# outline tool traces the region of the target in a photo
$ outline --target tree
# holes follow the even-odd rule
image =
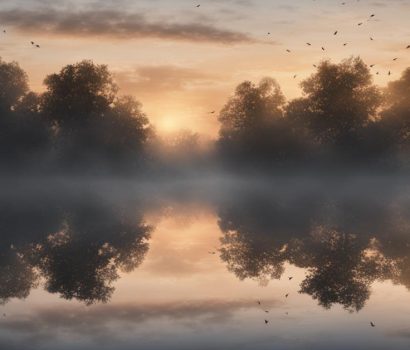
[[[393,152],[407,153],[409,151],[410,141],[410,67],[403,72],[403,73],[400,79],[390,83],[385,91],[385,109],[381,114],[381,118],[378,124],[383,133],[383,141],[386,148]]]
[[[17,62],[5,63],[0,57],[0,112],[2,113],[10,111],[15,104],[27,93],[28,89],[28,80],[27,75],[20,67]]]
[[[307,128],[315,140],[322,145],[336,146],[341,150],[356,142],[361,136],[363,129],[376,117],[376,113],[381,101],[381,96],[377,88],[373,85],[369,69],[360,58],[351,58],[338,64],[333,64],[328,61],[321,62],[316,73],[301,83],[304,97],[290,103],[287,109],[287,116],[296,123]]]
[[[114,102],[118,89],[114,82],[112,77],[105,65],[97,65],[90,61],[85,60],[79,63],[65,66],[58,74],[51,74],[44,80],[47,90],[43,96],[43,109],[48,117],[60,127],[71,131],[77,128],[81,128],[88,121],[94,118],[101,118],[110,109],[110,105]]]
[[[38,156],[47,150],[50,140],[50,130],[47,124],[41,115],[39,107],[39,96],[28,91],[28,81],[26,73],[14,62],[10,63],[6,63],[0,60],[0,140],[1,160],[5,162],[9,165],[21,165],[30,162],[39,166]]]
[[[237,159],[268,160],[276,159],[283,160],[299,154],[303,140],[284,116],[285,98],[277,82],[270,78],[264,78],[257,86],[247,80],[238,86],[233,97],[231,97],[220,113],[219,120],[221,124],[219,144],[221,150]]]
[[[64,67],[58,74],[53,74],[44,79],[47,90],[42,97],[42,110],[49,120],[55,125],[57,132],[57,145],[63,159],[70,164],[78,164],[82,165],[95,161],[124,161],[124,158],[132,156],[136,158],[140,153],[150,134],[149,120],[141,110],[141,104],[131,97],[117,97],[118,89],[111,74],[105,65],[97,65],[90,61],[82,61],[82,62]]]

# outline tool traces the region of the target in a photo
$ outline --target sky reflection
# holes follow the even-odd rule
[[[406,325],[410,310],[407,302],[409,295],[408,260],[410,256],[407,213],[410,203],[406,185],[383,187],[383,180],[370,192],[360,182],[344,182],[336,186],[313,183],[297,189],[278,179],[276,185],[252,187],[220,187],[215,183],[210,195],[199,200],[196,192],[180,196],[159,190],[153,195],[132,190],[122,192],[76,184],[61,186],[59,191],[39,188],[30,192],[13,190],[13,200],[5,195],[1,202],[1,297],[3,301],[0,337],[0,347],[12,349],[67,349],[74,347],[82,349],[138,348],[151,349],[217,349],[221,348],[260,349],[352,348],[407,349],[410,330]],[[370,328],[370,321],[376,322],[376,328]]]

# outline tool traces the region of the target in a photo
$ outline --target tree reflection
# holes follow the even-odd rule
[[[6,302],[11,298],[26,298],[40,279],[48,292],[57,294],[66,299],[75,299],[90,304],[97,302],[108,302],[114,290],[113,282],[119,278],[119,271],[131,271],[140,265],[148,249],[148,240],[151,230],[143,221],[135,206],[126,209],[119,209],[93,197],[69,198],[67,196],[48,198],[34,196],[29,198],[24,197],[20,200],[15,198],[12,206],[2,203],[1,226],[5,232],[1,237],[0,266],[0,302]]]
[[[266,283],[271,279],[280,279],[284,272],[284,264],[289,263],[306,270],[307,274],[300,286],[300,293],[308,294],[325,308],[330,308],[336,303],[351,311],[358,311],[363,308],[371,293],[370,288],[373,282],[380,280],[389,280],[405,286],[410,289],[410,240],[407,235],[410,222],[405,214],[410,209],[410,202],[395,191],[380,191],[376,193],[354,192],[348,195],[342,191],[330,193],[328,188],[320,192],[316,189],[296,196],[276,191],[253,192],[252,194],[237,193],[219,207],[219,224],[223,234],[221,241],[221,258],[227,265],[228,269],[241,279],[252,278]]]

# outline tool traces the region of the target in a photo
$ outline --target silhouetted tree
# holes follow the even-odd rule
[[[408,156],[410,149],[410,67],[403,72],[403,73],[400,79],[390,83],[385,91],[385,108],[381,114],[381,118],[378,122],[378,126],[381,131],[382,137],[379,142],[391,153],[397,155],[401,158],[401,162],[409,166]]]
[[[0,57],[0,113],[9,112],[28,91],[28,80],[27,75],[20,67],[17,62],[5,63]]]
[[[21,69],[17,63],[6,63],[0,60],[0,160],[9,166],[11,165],[15,166],[24,164],[34,166],[38,165],[42,158],[49,149],[51,140],[51,131],[41,114],[39,108],[39,97],[35,94],[28,91],[27,74]]]
[[[219,143],[220,151],[233,160],[245,160],[249,161],[256,160],[285,160],[299,155],[304,147],[303,136],[297,132],[284,116],[285,98],[277,82],[270,78],[265,78],[257,85],[247,81],[242,83],[237,87],[234,95],[223,108],[218,118],[221,124]]]
[[[49,120],[54,124],[57,131],[57,145],[65,160],[72,164],[106,160],[114,161],[123,160],[128,157],[129,164],[136,160],[150,133],[148,120],[141,110],[141,105],[131,97],[117,97],[118,89],[111,74],[105,65],[97,65],[90,61],[82,61],[82,62],[64,67],[58,74],[53,74],[44,79],[47,90],[42,97],[42,110]]]
[[[310,133],[321,145],[334,146],[340,151],[349,153],[355,149],[360,140],[363,129],[375,118],[377,110],[381,103],[381,96],[377,88],[373,85],[369,69],[360,58],[351,58],[339,64],[333,64],[328,61],[322,62],[315,73],[301,84],[305,96],[301,99],[296,100],[289,105],[287,116],[296,123],[306,127]]]

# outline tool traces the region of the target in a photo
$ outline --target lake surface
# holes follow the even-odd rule
[[[3,180],[0,203],[0,349],[87,349],[371,349],[408,349],[410,344],[410,190],[406,179],[369,177],[320,179],[297,177],[260,178],[259,179],[221,177],[161,182],[126,179],[61,179]]]

